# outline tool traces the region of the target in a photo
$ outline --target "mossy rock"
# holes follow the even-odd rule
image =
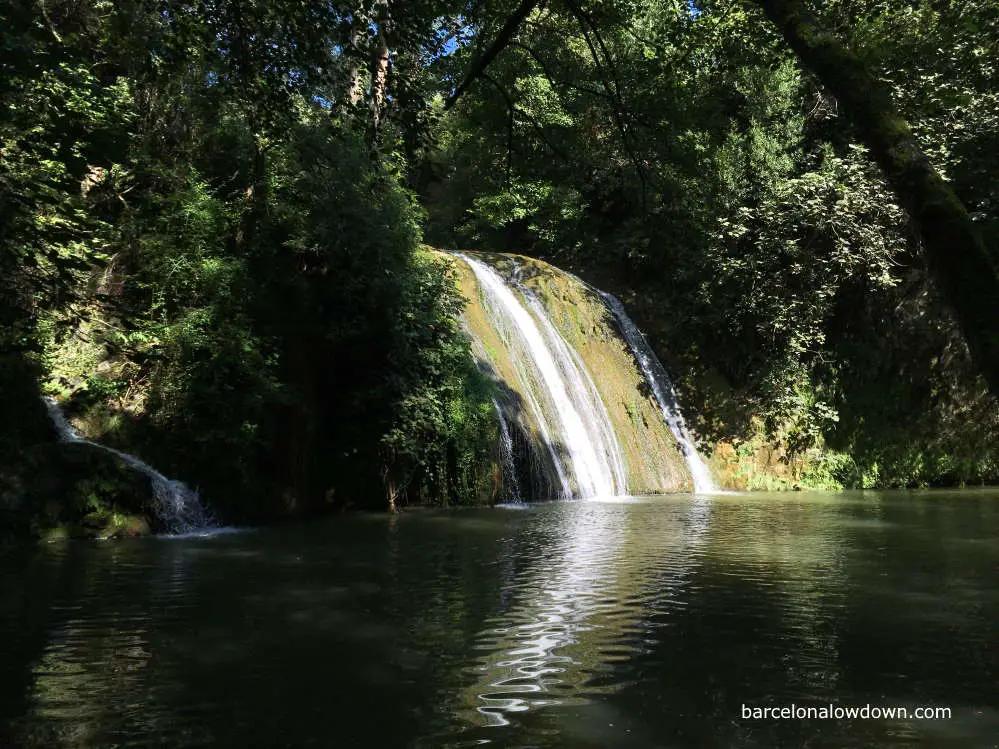
[[[469,253],[508,279],[515,277],[537,299],[554,328],[579,359],[589,375],[619,445],[625,466],[627,491],[640,494],[690,491],[692,481],[677,442],[666,424],[627,343],[619,336],[613,316],[597,293],[579,279],[541,261],[521,255]],[[532,486],[531,494],[541,497],[551,496],[545,485],[558,488],[558,482],[540,425],[527,404],[531,403],[530,386],[517,367],[518,354],[509,347],[494,325],[481,294],[474,272],[463,262],[455,262],[460,290],[468,301],[462,317],[474,340],[473,349],[483,369],[494,379],[501,394],[498,398],[514,434],[518,466],[528,466],[531,474],[522,486]]]
[[[148,533],[152,525],[152,489],[149,477],[123,463],[119,458],[94,446],[82,443],[45,443],[25,451],[18,470],[5,476],[0,489],[0,536],[10,539],[45,538],[62,535],[70,537],[107,538]]]

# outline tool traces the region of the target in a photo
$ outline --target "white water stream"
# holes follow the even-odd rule
[[[179,481],[169,479],[136,457],[81,437],[68,421],[56,401],[51,398],[44,398],[46,409],[61,441],[86,444],[115,456],[150,478],[155,501],[154,507],[158,517],[169,534],[186,535],[207,532],[215,528],[215,524],[195,491]]]
[[[678,442],[692,478],[695,493],[714,493],[718,491],[707,466],[699,454],[688,430],[678,405],[674,388],[664,368],[647,342],[644,336],[628,315],[622,303],[611,294],[599,292],[615,318],[623,336],[629,345],[653,393],[665,420]]]
[[[536,297],[521,284],[515,284],[520,297],[495,270],[481,261],[464,254],[458,254],[473,272],[480,288],[484,307],[494,328],[510,350],[525,399],[558,472],[563,495],[580,497],[613,496],[628,493],[621,449],[606,411],[586,370],[578,356],[560,335]]]
[[[522,499],[520,493],[517,474],[515,467],[515,457],[512,436],[507,419],[500,404],[494,398],[493,403],[500,425],[500,445],[503,475],[503,484],[502,488],[505,501],[520,503]]]

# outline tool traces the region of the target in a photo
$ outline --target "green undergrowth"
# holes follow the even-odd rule
[[[268,153],[267,184],[256,207],[219,175],[245,163],[246,152],[225,153],[220,162],[166,163],[149,154],[122,178],[129,191],[129,213],[120,217],[105,259],[73,277],[74,303],[42,314],[36,332],[45,392],[58,398],[77,429],[88,438],[134,455],[166,475],[195,487],[222,522],[249,523],[355,508],[381,509],[412,504],[480,504],[494,501],[498,433],[490,386],[475,367],[457,314],[462,304],[450,263],[420,245],[419,212],[390,154],[374,160],[358,133],[305,114]],[[87,485],[69,520],[48,517],[39,503],[16,511],[43,520],[36,533],[86,517],[95,533],[118,532],[118,517],[134,514],[110,486]],[[248,123],[232,113],[217,125],[227,139],[249,139]]]
[[[867,490],[971,486],[995,483],[999,470],[995,460],[983,459],[979,456],[963,460],[956,454],[933,452],[915,442],[906,449],[886,443],[878,454],[852,454],[832,448],[820,437],[809,448],[793,451],[788,449],[787,432],[768,437],[759,418],[751,421],[752,431],[746,439],[727,440],[716,443],[710,455],[709,465],[723,488],[747,491],[821,490],[830,491],[853,489]]]
[[[760,422],[756,420],[752,424],[753,430],[747,439],[718,442],[710,455],[709,464],[721,488],[742,491],[838,490],[846,488],[844,465],[851,462],[849,457],[816,447],[795,453],[789,452],[780,439],[768,438]]]

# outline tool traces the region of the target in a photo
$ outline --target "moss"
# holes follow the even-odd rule
[[[523,396],[508,385],[518,381],[516,364],[509,354],[507,347],[489,322],[487,313],[481,302],[475,276],[465,263],[455,262],[452,256],[441,254],[453,263],[457,273],[459,290],[468,301],[463,313],[465,323],[473,338],[473,353],[483,371],[500,386],[501,398],[510,408],[510,417],[515,431],[527,435],[529,443],[536,446],[542,445],[543,439],[537,424],[533,423],[523,406]],[[537,466],[547,482],[555,483],[554,468],[549,463],[545,452],[539,449],[531,458],[531,463]],[[494,499],[499,486],[499,481],[492,481],[488,492],[483,488],[490,501]],[[502,475],[498,462],[492,473],[494,479]]]
[[[783,446],[787,443],[785,432],[779,431],[774,440],[768,439],[762,424],[757,418],[751,422],[752,432],[747,439],[737,442],[722,441],[715,445],[709,463],[722,488],[740,491],[768,491],[809,490],[832,491],[848,488],[862,488],[862,481],[858,468],[849,455],[826,449],[822,444],[801,452],[791,453]]]
[[[500,357],[499,351],[492,346],[487,344],[483,344],[487,354],[491,360],[495,360]]]
[[[515,263],[519,266],[522,282],[535,293],[561,335],[580,357],[589,373],[607,411],[624,454],[630,492],[635,493],[654,493],[689,490],[691,485],[686,466],[672,433],[668,429],[627,345],[617,333],[613,319],[600,298],[577,279],[541,261],[517,255],[480,255],[508,279],[512,275]],[[464,263],[456,263],[462,292],[469,301],[465,311],[465,321],[477,342],[478,350],[486,365],[521,404],[526,402],[527,394],[521,392],[515,363],[491,324],[481,303],[474,275]],[[541,441],[538,425],[532,423],[528,408],[520,408],[516,415],[517,425],[539,445]]]
[[[52,443],[38,446],[25,454],[22,475],[9,483],[10,490],[2,497],[3,523],[0,532],[16,541],[35,539],[44,541],[65,538],[108,538],[149,533],[153,516],[151,487],[148,478],[107,453],[82,443]]]
[[[565,339],[583,359],[602,398],[625,453],[630,488],[633,493],[686,490],[690,483],[683,460],[627,349],[599,299],[575,278],[532,258],[507,255],[482,256],[503,273],[512,274],[514,260],[520,265],[522,282],[532,289]],[[747,435],[741,440],[719,442],[712,447],[709,465],[721,488],[748,491],[832,490],[935,485],[941,476],[954,474],[954,484],[975,473],[956,460],[927,455],[917,451],[861,464],[847,452],[829,448],[820,436],[808,449],[793,449],[797,442],[794,423],[787,423],[769,438],[761,421],[751,418]],[[499,380],[516,390],[516,370],[503,344],[489,324],[479,299],[473,274],[462,264],[458,264],[464,294],[472,300],[465,313],[482,355]],[[522,425],[533,440],[539,438],[536,428],[525,418]]]
[[[629,488],[632,493],[650,493],[688,491],[692,488],[688,471],[675,439],[667,426],[627,344],[619,335],[613,318],[600,297],[576,278],[540,261],[518,256],[520,262],[532,270],[524,274],[531,289],[541,290],[540,299],[562,335],[583,360],[607,410],[627,462]]]
[[[104,520],[103,524],[97,533],[95,538],[106,539],[144,536],[151,534],[151,528],[147,519],[141,516],[111,512]]]

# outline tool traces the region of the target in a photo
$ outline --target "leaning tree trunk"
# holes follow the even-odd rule
[[[999,395],[999,261],[985,246],[966,209],[947,182],[936,171],[917,142],[906,120],[899,114],[886,86],[873,76],[862,61],[845,47],[837,37],[822,28],[800,0],[756,0],[800,59],[837,98],[843,110],[882,169],[889,185],[919,230],[931,274],[943,296],[955,314],[975,362],[993,393]]]
[[[374,140],[376,143],[387,103],[388,88],[390,69],[390,56],[389,37],[391,33],[391,11],[390,0],[379,0],[376,9],[378,36],[375,50],[371,63],[371,111]]]

